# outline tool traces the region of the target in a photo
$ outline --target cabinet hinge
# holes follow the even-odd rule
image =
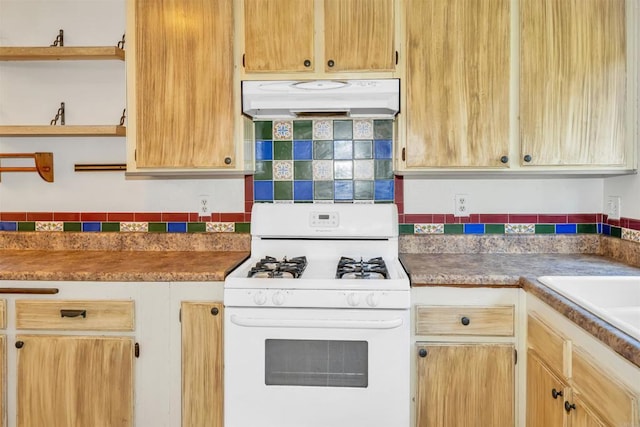
[[[245,66],[245,54],[243,54],[242,59],[242,65],[244,69]]]
[[[181,307],[179,310],[179,321],[181,324]]]
[[[402,161],[405,161],[406,159],[406,148],[403,147],[402,149],[402,153],[401,155]]]
[[[514,349],[514,364],[517,364],[518,358],[518,356],[517,349]]]
[[[140,354],[140,348],[139,343],[136,342],[134,345],[134,356],[137,358],[139,358]]]
[[[135,149],[134,152],[134,161],[137,161],[137,149]]]
[[[395,64],[398,65],[399,59],[399,55],[398,51],[395,51]]]

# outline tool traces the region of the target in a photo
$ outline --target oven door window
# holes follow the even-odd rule
[[[309,340],[268,339],[265,342],[265,384],[271,386],[305,386],[328,387],[355,387],[366,388],[368,384],[368,343],[364,341]]]

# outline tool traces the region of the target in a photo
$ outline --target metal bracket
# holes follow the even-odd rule
[[[56,114],[54,118],[50,121],[50,125],[56,125],[58,121],[59,118],[60,120],[60,125],[65,125],[65,103],[61,102]]]
[[[63,29],[60,29],[59,32],[54,41],[53,44],[49,45],[52,47],[58,46],[59,47],[63,47],[64,45],[64,33]]]
[[[122,38],[117,44],[117,47],[121,49],[124,49],[125,43],[125,33],[124,35],[123,33]]]
[[[122,126],[125,124],[126,113],[126,109],[127,108],[123,109],[122,114],[120,118],[119,125]]]

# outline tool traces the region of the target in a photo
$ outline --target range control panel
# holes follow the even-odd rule
[[[329,227],[334,228],[339,226],[339,217],[338,212],[311,212],[309,218],[310,218],[309,223],[311,227]]]

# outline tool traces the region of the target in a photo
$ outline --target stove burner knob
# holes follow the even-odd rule
[[[253,300],[256,305],[263,305],[266,303],[267,299],[265,292],[261,291],[259,291],[255,293],[253,297]]]
[[[380,297],[378,294],[374,293],[371,293],[367,295],[366,300],[367,304],[371,307],[377,307],[380,302]]]
[[[277,292],[273,294],[272,299],[273,303],[278,306],[283,305],[285,300],[285,296],[281,292]]]
[[[360,301],[360,296],[356,293],[349,293],[347,296],[347,301],[348,305],[354,307],[359,305]]]

